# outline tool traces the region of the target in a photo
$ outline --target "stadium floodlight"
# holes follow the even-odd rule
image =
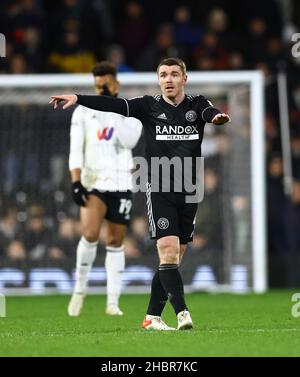
[[[206,248],[211,251],[207,254],[186,253],[186,263],[182,265],[183,278],[191,288],[198,289],[206,288],[213,289],[229,287],[229,290],[240,292],[251,291],[262,293],[267,289],[266,252],[265,158],[264,139],[264,98],[263,94],[264,82],[262,73],[258,71],[250,71],[220,72],[189,72],[186,92],[193,95],[202,94],[209,98],[215,105],[229,113],[232,120],[231,124],[223,126],[206,125],[203,146],[203,154],[205,158],[205,167],[213,170],[216,174],[218,207],[214,206],[210,207],[210,192],[206,192],[198,211],[201,218],[202,205],[206,207],[206,223],[211,227],[205,236]],[[8,151],[12,145],[15,152],[22,148],[22,157],[34,142],[25,137],[19,142],[16,136],[25,128],[34,127],[36,141],[35,152],[39,154],[39,164],[47,164],[52,152],[48,143],[44,139],[51,127],[55,126],[56,134],[56,143],[52,141],[52,145],[57,149],[60,143],[64,143],[65,150],[61,147],[59,153],[65,154],[65,163],[67,167],[68,143],[67,138],[71,111],[52,111],[48,103],[50,95],[61,93],[70,93],[93,94],[93,77],[88,74],[48,74],[44,75],[1,75],[0,114],[4,131],[1,136],[3,145]],[[119,75],[122,90],[120,96],[128,98],[146,94],[159,94],[156,73],[125,73]],[[4,192],[11,188],[4,183]],[[45,171],[49,166],[45,166],[40,169]],[[38,147],[42,143],[46,148]],[[145,263],[141,257],[140,264]],[[3,151],[1,159],[6,155]],[[199,232],[201,237],[201,222]],[[202,255],[208,255],[202,259]]]

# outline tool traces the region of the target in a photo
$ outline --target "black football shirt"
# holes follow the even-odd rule
[[[191,175],[194,183],[196,175],[196,159],[201,156],[201,144],[203,139],[204,127],[206,122],[210,122],[216,114],[221,112],[213,107],[212,103],[202,96],[185,95],[184,100],[176,106],[169,104],[164,100],[162,95],[151,96],[147,95],[130,99],[115,98],[103,96],[86,96],[78,95],[78,103],[97,110],[104,111],[116,112],[123,115],[139,119],[143,123],[144,132],[146,159],[148,163],[148,179],[152,184],[154,180],[158,180],[160,189],[163,178],[170,181],[170,188],[172,192],[174,188],[174,172],[171,165],[170,174],[167,178],[162,168],[158,171],[151,171],[154,159],[164,159],[168,161],[175,157],[182,162],[182,180],[185,180],[184,167],[184,162],[185,158],[189,157],[189,163],[186,165],[192,170]],[[182,192],[185,192],[184,185],[182,182]]]

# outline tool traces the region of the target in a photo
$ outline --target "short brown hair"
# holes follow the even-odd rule
[[[94,77],[99,76],[111,75],[115,77],[117,76],[117,71],[116,66],[112,63],[108,61],[102,61],[96,63],[92,70],[92,75],[93,73]]]
[[[186,66],[183,60],[179,58],[164,58],[159,64],[157,68],[157,73],[162,65],[173,66],[171,65],[176,65],[180,67],[183,74],[186,75]]]

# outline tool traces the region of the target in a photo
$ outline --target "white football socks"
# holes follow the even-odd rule
[[[87,288],[88,279],[91,268],[96,257],[96,253],[97,249],[98,241],[92,243],[87,241],[82,235],[77,248],[76,269],[76,281],[74,289],[74,293],[85,293]]]
[[[107,306],[112,305],[118,306],[118,303],[121,292],[122,286],[122,273],[125,268],[125,261],[124,246],[116,247],[106,246],[106,254],[105,265],[107,277]]]

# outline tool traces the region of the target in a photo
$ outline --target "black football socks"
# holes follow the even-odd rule
[[[168,299],[168,297],[160,281],[159,273],[158,269],[153,277],[152,281],[151,290],[151,294],[149,303],[147,311],[147,314],[151,315],[160,316],[163,310]]]
[[[176,315],[180,312],[187,309],[184,296],[184,291],[183,282],[177,264],[161,264],[159,267],[159,276],[161,284],[167,294],[168,298],[172,305],[176,314]]]

